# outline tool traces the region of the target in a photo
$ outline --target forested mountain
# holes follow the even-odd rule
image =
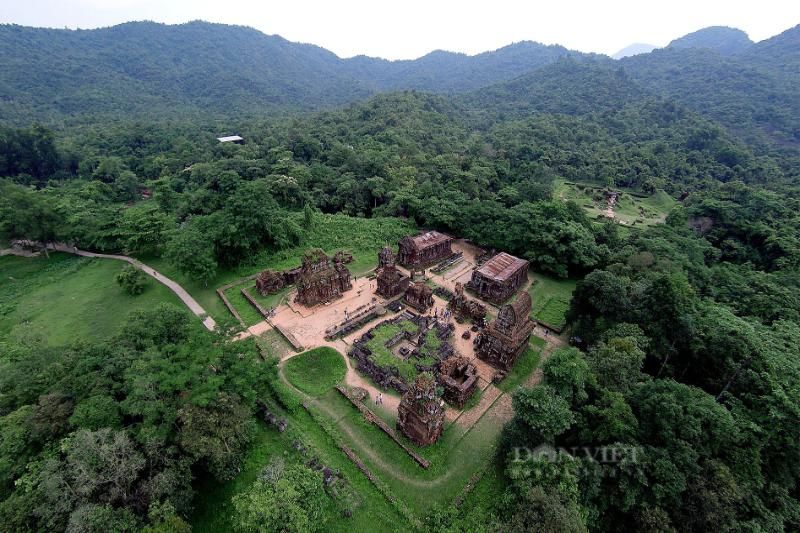
[[[681,49],[690,48],[704,48],[714,50],[724,55],[730,55],[742,52],[751,46],[753,43],[744,31],[733,28],[721,26],[713,26],[696,31],[674,40],[669,43],[668,48],[677,48]]]
[[[634,43],[620,50],[611,56],[614,59],[621,59],[625,57],[642,54],[648,53],[659,47],[658,46],[642,43]]]
[[[626,58],[620,61],[633,80],[654,92],[671,98],[702,114],[719,122],[741,138],[763,149],[786,149],[796,152],[800,146],[800,93],[796,90],[800,81],[800,74],[798,57],[800,28],[796,27],[779,35],[748,48],[743,53],[723,56],[714,50],[690,48],[686,49],[666,48],[648,54]]]
[[[743,32],[729,28],[708,28],[675,40],[668,48],[611,62],[608,58],[572,52],[562,47],[523,42],[473,56],[437,51],[415,60],[393,61],[359,56],[345,60],[317,46],[294,43],[249,28],[196,22],[175,26],[140,21],[97,30],[76,31],[0,26],[0,119],[7,123],[25,125],[33,118],[47,122],[93,115],[111,117],[136,115],[159,119],[180,116],[202,116],[205,120],[318,109],[361,100],[374,93],[405,89],[444,93],[476,92],[464,100],[500,110],[572,112],[560,106],[567,91],[575,104],[613,106],[646,90],[672,99],[723,124],[742,139],[760,145],[762,149],[785,148],[796,150],[800,140],[800,96],[795,88],[800,81],[799,27],[752,46]],[[629,76],[607,73],[605,87],[570,78],[564,60],[625,69]],[[554,70],[536,71],[553,63],[561,63]]]
[[[174,26],[139,21],[96,30],[77,31],[27,28],[13,25],[0,25],[0,119],[21,122],[32,116],[47,119],[88,113],[117,116],[123,113],[183,115],[201,112],[227,116],[290,110],[315,109],[359,100],[374,92],[401,89],[417,89],[438,92],[461,92],[512,78],[572,53],[562,47],[525,42],[475,56],[438,51],[412,61],[389,61],[361,56],[345,60],[320,47],[290,42],[278,36],[268,36],[250,28],[195,22]]]
[[[370,92],[340,68],[341,60],[323,48],[289,42],[277,36],[267,36],[253,29],[196,22],[177,26],[143,22],[85,31],[35,29],[6,25],[0,27],[0,90],[3,95],[0,116],[19,120],[24,116],[75,115],[86,113],[115,116],[124,113],[151,114],[202,111],[231,114],[242,114],[260,107],[298,109],[343,103],[365,97]]]
[[[782,71],[796,80],[800,75],[800,24],[788,29],[780,34],[760,42],[751,47],[741,54],[742,59],[751,63],[760,65],[764,67]]]
[[[459,99],[469,107],[492,114],[501,113],[503,117],[511,116],[522,117],[535,112],[574,115],[596,113],[620,108],[626,104],[638,101],[652,94],[633,81],[623,69],[615,68],[611,60],[581,61],[565,59],[510,81],[490,86],[468,94]]]
[[[435,51],[415,60],[389,62],[385,60],[366,58],[362,56],[345,60],[345,68],[369,84],[371,79],[380,90],[394,90],[411,89],[435,92],[463,92],[472,90],[515,77],[531,71],[565,57],[582,57],[591,55],[570,51],[560,46],[547,46],[527,41],[509,45],[494,51],[468,56],[464,54],[441,51]],[[354,65],[358,65],[359,71],[352,70]]]

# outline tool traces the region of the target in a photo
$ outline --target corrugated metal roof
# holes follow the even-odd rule
[[[422,250],[439,244],[443,242],[452,240],[452,237],[435,231],[431,231],[412,237],[412,240],[417,250]]]
[[[245,140],[241,137],[237,135],[232,135],[234,136],[228,136],[217,138],[217,140],[224,143],[225,142],[230,142],[241,141]]]
[[[489,278],[499,281],[505,281],[515,274],[519,270],[527,266],[528,262],[524,260],[511,255],[504,252],[500,252],[488,261],[478,269],[479,273]]]

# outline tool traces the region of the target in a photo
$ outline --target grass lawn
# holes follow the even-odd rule
[[[305,393],[316,397],[330,390],[344,378],[346,373],[346,365],[341,355],[336,350],[326,347],[319,347],[293,357],[285,361],[284,374],[291,384]]]
[[[396,367],[401,378],[407,383],[412,383],[418,373],[414,363],[418,362],[422,362],[410,356],[406,361],[398,357],[384,344],[402,330],[413,332],[419,329],[412,321],[404,321],[398,324],[384,324],[380,326],[373,331],[374,337],[365,344],[372,353],[371,358],[379,367]]]
[[[42,336],[49,345],[65,344],[78,339],[101,340],[115,336],[132,310],[151,309],[164,301],[185,308],[184,304],[168,289],[148,276],[144,293],[133,297],[120,288],[114,278],[125,263],[113,260],[80,258],[69,254],[51,253],[49,259],[45,257],[27,258],[11,256],[0,256],[0,337],[23,331]]]
[[[676,203],[675,199],[665,192],[660,190],[648,197],[633,194],[629,191],[622,190],[614,209],[615,218],[627,226],[651,225],[663,222],[665,217]],[[571,200],[582,206],[591,218],[604,217],[603,212],[606,208],[606,202],[603,192],[604,188],[598,185],[582,183],[568,183],[563,180],[557,180],[554,184],[554,198],[565,200]]]
[[[406,503],[417,516],[423,516],[437,505],[448,505],[456,498],[471,476],[488,462],[494,453],[502,426],[501,422],[490,414],[483,416],[466,434],[453,424],[446,427],[442,436],[435,445],[420,448],[406,439],[406,444],[432,463],[429,469],[423,469],[380,429],[365,420],[359,411],[334,390],[319,398],[338,420],[339,429],[348,445],[354,449],[371,470],[379,476],[401,500]]]
[[[249,303],[241,293],[241,289],[245,287],[245,285],[237,285],[225,291],[225,295],[233,306],[238,312],[242,319],[248,327],[256,324],[264,320],[260,313]]]
[[[541,351],[545,344],[544,340],[538,337],[532,336],[528,349],[519,358],[512,369],[502,381],[498,384],[498,388],[505,392],[511,392],[524,382],[537,367],[541,356]]]
[[[286,301],[289,293],[294,287],[286,287],[274,294],[263,296],[257,290],[254,283],[239,286],[239,288],[245,288],[251,297],[266,309],[277,306]]]
[[[569,308],[570,301],[577,282],[573,280],[561,280],[537,273],[532,274],[533,282],[528,291],[532,300],[532,306],[531,317],[555,327],[563,327],[566,321],[566,314]]]

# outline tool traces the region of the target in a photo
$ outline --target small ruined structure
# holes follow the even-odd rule
[[[387,246],[381,250],[378,256],[378,272],[376,278],[377,286],[376,293],[385,298],[390,299],[403,294],[407,289],[410,282],[409,278],[401,273],[395,266],[395,256],[391,249]]]
[[[430,231],[413,237],[408,235],[399,241],[399,249],[397,257],[397,262],[402,265],[411,268],[430,265],[447,258],[453,254],[451,246],[453,238],[447,235],[434,231]]]
[[[416,281],[408,287],[405,293],[404,300],[406,304],[412,307],[421,313],[426,313],[433,305],[433,290],[423,281]]]
[[[458,281],[455,286],[455,293],[448,303],[448,308],[452,311],[455,318],[460,321],[469,320],[477,324],[482,324],[486,316],[486,307],[482,304],[474,300],[467,298],[464,294],[464,286]]]
[[[476,292],[482,299],[499,304],[509,299],[517,289],[523,285],[527,279],[529,262],[501,251],[474,271],[468,287]]]
[[[501,307],[496,319],[489,324],[478,336],[475,343],[476,354],[481,359],[495,367],[507,372],[512,368],[517,359],[525,350],[534,327],[534,323],[529,318],[532,302],[527,292],[519,292],[514,301]]]
[[[417,444],[423,446],[435,443],[442,433],[445,413],[443,403],[437,394],[437,383],[431,374],[424,373],[417,376],[413,386],[404,394],[398,408],[397,428],[411,440]]]
[[[255,281],[258,292],[263,296],[265,296],[276,293],[285,287],[286,283],[283,273],[269,270],[265,270],[259,274]]]
[[[353,256],[351,253],[343,251],[337,251],[333,257],[333,262],[338,263],[349,264],[353,262]]]
[[[462,407],[474,393],[477,387],[478,378],[476,367],[465,357],[452,356],[441,362],[439,368],[438,380],[444,391],[443,396],[446,402],[457,407]]]
[[[297,294],[295,301],[303,305],[310,307],[338,298],[341,294],[352,288],[351,274],[342,261],[332,261],[321,249],[313,249],[306,252],[303,257],[299,276],[296,283],[297,287]]]
[[[281,272],[268,270],[263,271],[257,276],[255,281],[258,292],[263,296],[265,296],[276,293],[285,287],[297,283],[302,271],[302,267],[297,267],[292,269],[286,270]]]
[[[393,265],[389,265],[380,270],[376,278],[377,284],[376,293],[387,299],[391,299],[404,293],[409,287],[410,279],[404,275]]]
[[[395,266],[396,262],[396,256],[393,251],[389,246],[384,246],[381,250],[378,255],[378,265],[377,269],[379,270],[387,266]]]

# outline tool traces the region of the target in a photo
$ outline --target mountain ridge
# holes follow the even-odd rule
[[[744,51],[754,44],[753,42],[745,32],[739,29],[725,26],[709,26],[687,34],[672,41],[668,44],[667,48],[705,48],[712,49],[724,55],[730,55],[737,54]]]
[[[567,85],[563,87],[534,75],[540,69],[566,61],[623,69],[628,79],[651,94],[673,100],[720,123],[738,135],[763,146],[800,146],[800,97],[794,88],[800,81],[800,25],[754,45],[741,30],[713,27],[678,38],[669,47],[615,61],[605,55],[580,53],[561,46],[522,41],[475,55],[436,50],[414,60],[389,60],[361,55],[344,59],[317,45],[292,42],[278,35],[267,35],[253,28],[196,21],[175,26],[151,22],[133,22],[95,30],[36,29],[15,25],[0,25],[0,121],[25,126],[36,120],[46,123],[137,117],[153,120],[181,115],[227,120],[234,117],[318,110],[357,102],[377,93],[412,90],[443,94],[466,95],[463,101],[481,102],[485,108],[512,111],[546,109],[569,113],[572,105],[584,110],[590,101],[601,109],[633,90],[609,73],[594,72],[589,78],[609,100],[594,97],[576,82],[587,72],[568,72],[563,64],[550,72]],[[724,47],[731,40],[748,44],[743,51],[732,53]],[[562,98],[567,87],[583,100]],[[531,105],[533,93],[542,101]],[[704,46],[711,41],[724,48]]]

